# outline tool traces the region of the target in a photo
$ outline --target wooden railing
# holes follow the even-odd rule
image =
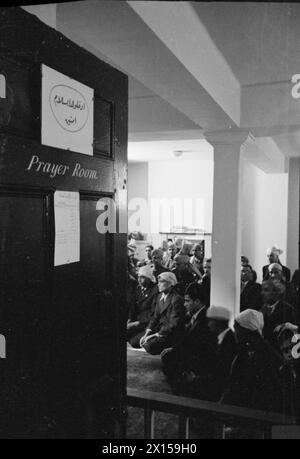
[[[225,405],[215,402],[205,401],[167,394],[158,392],[144,391],[128,388],[127,391],[127,405],[144,409],[144,438],[149,439],[154,439],[155,411],[176,414],[179,416],[179,423],[178,438],[188,439],[190,431],[190,417],[201,418],[202,414],[210,415],[213,420],[215,430],[217,438],[224,438],[224,426],[238,426],[243,428],[257,431],[261,433],[261,438],[272,438],[272,426],[293,426],[297,425],[297,420],[295,417],[234,406]]]

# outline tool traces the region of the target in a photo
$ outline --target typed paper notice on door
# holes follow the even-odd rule
[[[78,192],[56,191],[54,195],[55,236],[54,266],[58,266],[72,263],[80,261],[80,201]]]

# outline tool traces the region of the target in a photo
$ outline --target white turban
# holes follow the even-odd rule
[[[247,309],[238,315],[235,320],[238,324],[244,328],[248,329],[252,331],[258,331],[261,335],[264,325],[264,318],[262,313],[258,311],[251,309]]]
[[[170,272],[164,272],[160,274],[159,273],[158,280],[163,280],[170,283],[173,287],[174,286],[177,284],[177,279],[174,273]]]
[[[147,278],[150,279],[151,282],[156,283],[156,280],[153,274],[152,268],[148,265],[147,265],[139,268],[138,272],[138,276],[142,276]]]
[[[272,246],[272,247],[267,249],[267,256],[271,255],[271,253],[275,254],[279,255],[278,256],[282,254],[283,252],[279,247],[275,245],[276,246]]]

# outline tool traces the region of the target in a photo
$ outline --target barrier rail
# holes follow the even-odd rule
[[[272,426],[293,426],[297,425],[297,420],[295,417],[234,406],[225,405],[215,402],[205,401],[167,394],[158,392],[144,391],[128,388],[127,391],[127,405],[144,409],[144,438],[149,439],[154,439],[155,411],[176,414],[179,416],[179,426],[178,437],[188,439],[190,431],[190,417],[199,417],[204,414],[211,415],[215,426],[217,438],[224,438],[224,425],[232,426],[232,425],[259,431],[262,438],[272,438]]]

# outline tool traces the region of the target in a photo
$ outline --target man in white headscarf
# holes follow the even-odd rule
[[[281,385],[277,371],[278,367],[278,356],[268,343],[265,342],[262,335],[264,324],[263,314],[255,310],[249,309],[244,311],[236,317],[234,325],[235,336],[239,351],[232,365],[227,385],[224,392],[221,402],[225,404],[234,405],[260,410],[276,412],[280,412],[281,408],[278,404],[281,392]]]
[[[149,265],[141,267],[138,271],[138,284],[132,301],[129,307],[129,316],[127,324],[127,341],[135,348],[140,348],[140,338],[144,335],[146,327],[148,324],[154,312],[155,304],[158,293],[158,289],[156,284],[156,280],[153,274],[152,269]]]
[[[141,339],[139,344],[149,353],[155,355],[160,354],[164,349],[172,347],[180,340],[184,332],[185,322],[185,311],[183,298],[175,292],[174,287],[177,283],[176,275],[170,272],[163,272],[158,277],[158,286],[159,294],[156,301],[155,312],[147,327],[145,334]]]
[[[263,270],[263,280],[265,280],[269,279],[269,266],[274,263],[277,263],[282,266],[282,269],[283,275],[286,281],[289,282],[291,277],[291,273],[289,269],[285,266],[282,265],[280,260],[279,257],[283,252],[278,246],[275,245],[267,249],[267,253],[266,253],[269,260],[269,264],[264,266],[263,267],[262,272]]]

